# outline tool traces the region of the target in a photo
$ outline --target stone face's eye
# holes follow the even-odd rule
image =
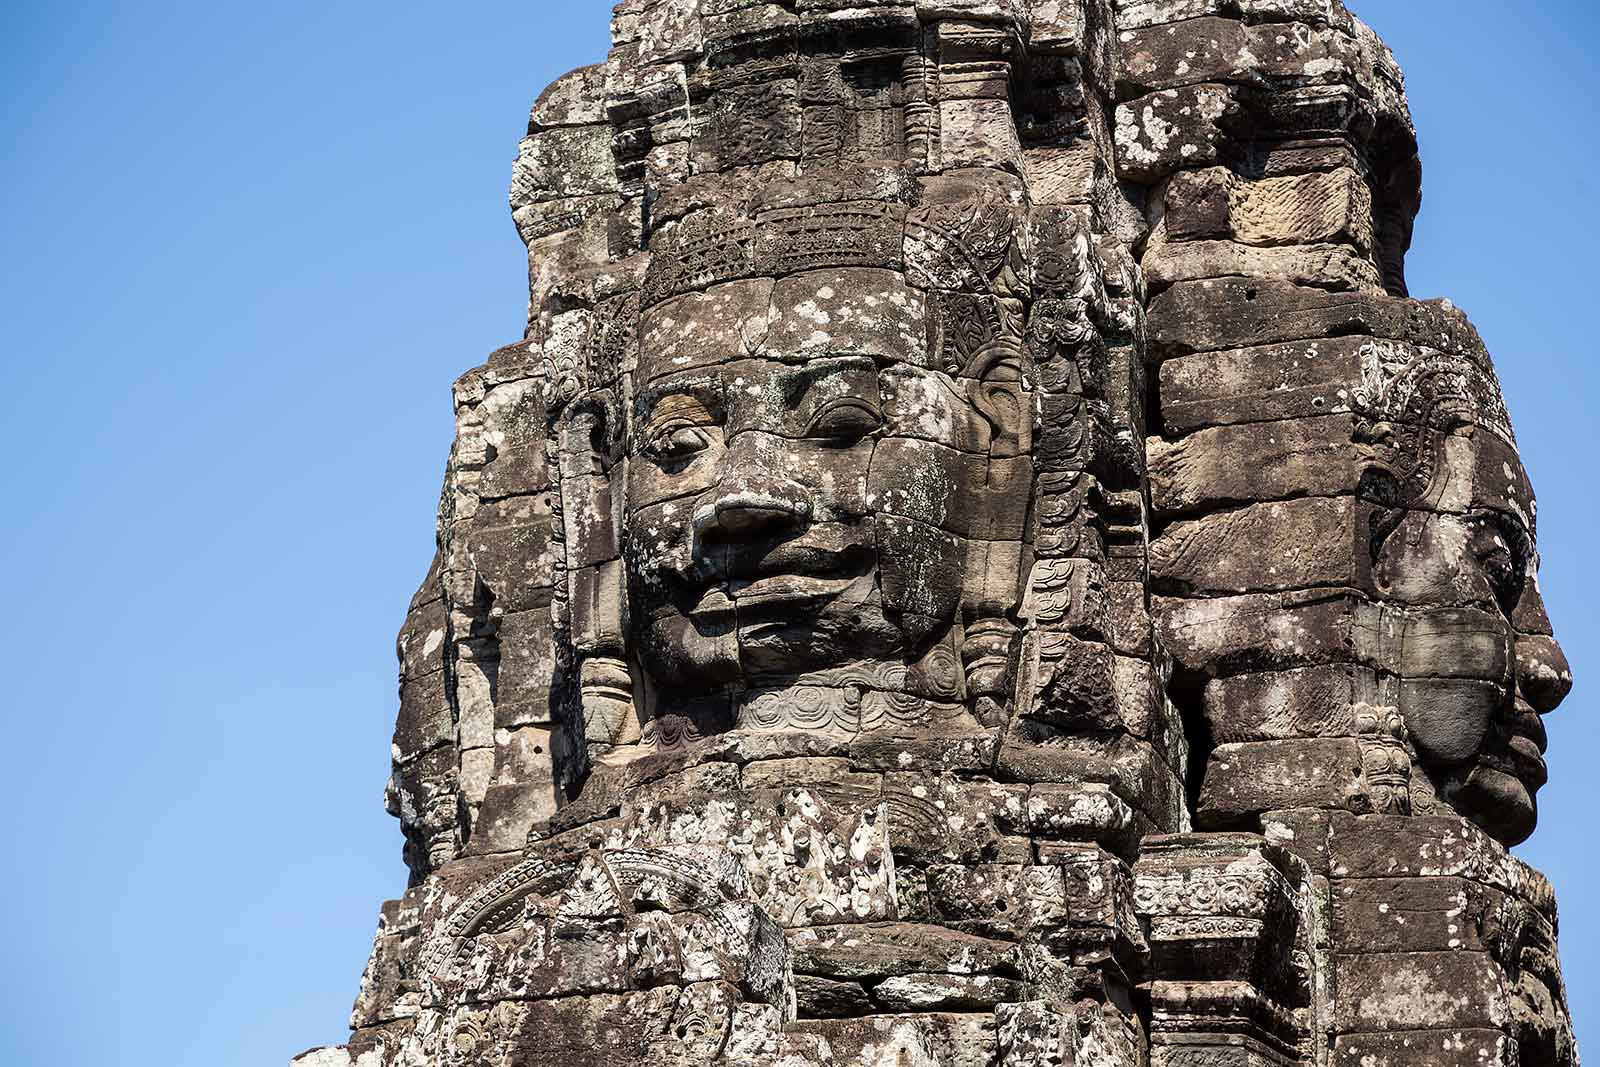
[[[643,451],[654,460],[666,463],[684,460],[706,449],[711,444],[707,427],[681,422],[667,424],[652,431],[644,442]]]
[[[853,443],[881,428],[884,418],[872,404],[856,398],[842,398],[829,403],[816,413],[805,431],[808,437],[824,439],[842,443]]]
[[[1513,611],[1521,595],[1526,576],[1528,541],[1519,524],[1496,513],[1484,512],[1470,517],[1471,529],[1471,548],[1493,589],[1500,608],[1509,615]]]

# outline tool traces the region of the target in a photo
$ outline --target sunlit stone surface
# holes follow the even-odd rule
[[[629,0],[616,8],[609,60],[564,76],[535,103],[513,173],[510,208],[530,254],[528,330],[456,383],[457,436],[441,501],[438,552],[399,637],[402,679],[389,805],[404,829],[412,885],[384,908],[346,1046],[303,1054],[299,1067],[703,1065],[754,1067],[1431,1067],[1576,1065],[1547,882],[1505,851],[1533,831],[1548,714],[1572,684],[1537,592],[1534,504],[1488,353],[1460,310],[1407,298],[1403,273],[1421,177],[1400,71],[1380,40],[1335,0]]]

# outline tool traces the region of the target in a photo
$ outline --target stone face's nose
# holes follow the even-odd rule
[[[730,540],[748,540],[766,533],[776,532],[786,527],[797,527],[805,522],[809,508],[775,496],[746,490],[727,493],[695,514],[695,529],[703,538],[720,534]]]
[[[1519,635],[1516,640],[1517,680],[1519,691],[1528,705],[1541,714],[1550,713],[1565,700],[1572,687],[1572,678],[1569,664],[1559,644],[1553,637],[1538,635]]]
[[[811,504],[801,487],[785,478],[736,467],[729,470],[708,502],[701,504],[694,513],[693,524],[697,544],[716,541],[740,543],[766,538],[803,528],[811,518]]]
[[[785,473],[786,454],[781,440],[767,433],[740,433],[731,443],[715,487],[696,509],[692,519],[697,547],[708,542],[735,544],[767,539],[803,529],[813,516],[809,493]]]

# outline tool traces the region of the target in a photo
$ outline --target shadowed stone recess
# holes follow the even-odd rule
[[[524,336],[460,378],[434,558],[399,636],[400,702],[387,804],[403,828],[410,886],[384,907],[345,1045],[302,1053],[298,1067],[1291,1067],[1567,1067],[1577,1065],[1548,882],[1507,851],[1533,832],[1549,714],[1572,686],[1537,589],[1536,509],[1489,354],[1460,309],[1408,297],[1403,270],[1422,180],[1400,69],[1378,37],[1336,0],[629,0],[616,6],[608,59],[562,77],[535,102],[513,171],[509,207],[530,259]]]

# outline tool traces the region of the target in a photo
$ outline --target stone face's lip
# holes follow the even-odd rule
[[[837,578],[826,578],[810,575],[780,574],[752,581],[730,583],[730,591],[740,611],[750,607],[831,599],[849,587],[859,576],[853,575]]]
[[[1518,698],[1505,726],[1507,732],[1504,749],[1479,760],[1483,764],[1518,778],[1532,792],[1548,782],[1548,767],[1543,757],[1547,744],[1547,736],[1542,719],[1528,704]]]
[[[704,622],[727,620],[732,618],[735,608],[734,602],[720,587],[708,591],[697,604],[686,612],[690,618]]]
[[[1510,775],[1522,782],[1532,793],[1548,782],[1548,769],[1537,742],[1521,734],[1511,734],[1503,750],[1496,753],[1486,753],[1479,758],[1478,765]]]
[[[731,582],[710,591],[689,612],[690,617],[700,621],[729,620],[737,614],[746,615],[758,611],[763,615],[780,608],[792,613],[833,600],[860,579],[859,574],[834,578],[797,574],[781,574],[755,580]]]
[[[841,548],[812,545],[799,540],[782,543],[762,553],[757,547],[745,551],[742,546],[731,552],[720,568],[722,579],[710,588],[687,614],[699,620],[726,619],[736,612],[783,607],[794,611],[835,598],[871,571],[874,561],[871,549],[864,545],[848,545]]]
[[[872,563],[872,552],[868,546],[860,544],[821,544],[798,538],[766,547],[758,545],[732,545],[723,558],[713,563],[721,578],[735,586],[767,578],[787,575],[826,578],[861,575]]]
[[[1520,698],[1516,700],[1513,720],[1511,724],[1511,732],[1515,735],[1524,737],[1533,742],[1541,755],[1547,751],[1548,743],[1548,735],[1541,716],[1528,704]]]
[[[1510,762],[1519,778],[1536,787],[1545,784],[1548,779],[1548,768],[1537,745],[1531,739],[1518,735],[1513,735],[1509,742]]]

